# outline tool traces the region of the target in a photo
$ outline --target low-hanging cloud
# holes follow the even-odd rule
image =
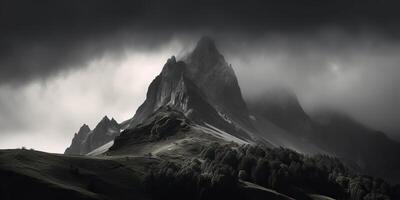
[[[244,95],[248,98],[254,98],[265,93],[264,91],[282,85],[293,89],[298,96],[302,104],[310,113],[324,108],[335,109],[349,114],[372,128],[384,131],[396,137],[400,128],[400,100],[400,80],[398,76],[400,72],[400,43],[395,40],[389,39],[381,35],[370,32],[359,34],[351,34],[333,29],[326,29],[310,35],[278,35],[274,34],[253,40],[236,40],[241,42],[227,44],[228,58],[236,70]]]

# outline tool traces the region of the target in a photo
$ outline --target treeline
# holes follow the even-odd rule
[[[311,199],[307,194],[322,194],[337,199],[366,200],[373,200],[400,199],[400,189],[399,185],[392,187],[382,179],[359,175],[350,171],[339,159],[324,155],[306,156],[284,148],[276,148],[272,149],[259,146],[244,145],[239,147],[232,145],[221,145],[217,143],[204,147],[198,159],[193,159],[179,165],[175,163],[164,161],[156,170],[152,170],[145,178],[145,187],[156,198],[172,197],[178,199],[246,199],[242,191],[245,181],[250,182],[269,188],[296,199],[301,200]]]
[[[157,170],[151,171],[146,177],[144,183],[147,192],[152,195],[156,199],[202,199],[200,200],[215,199],[244,199],[239,190],[238,179],[234,169],[226,165],[215,166],[211,171],[206,172],[203,167],[204,167],[201,161],[197,159],[193,159],[192,161],[186,162],[182,167],[174,163],[166,161],[162,162]]]

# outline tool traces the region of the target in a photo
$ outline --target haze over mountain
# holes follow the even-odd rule
[[[85,139],[80,142],[87,150],[70,150],[82,136],[76,135],[70,148],[65,152],[83,155],[113,140],[119,133],[118,125],[123,129],[133,129],[140,126],[159,112],[178,111],[197,125],[203,128],[221,131],[233,141],[239,140],[245,143],[266,145],[270,147],[284,147],[308,154],[326,154],[338,157],[350,165],[356,165],[359,170],[369,174],[381,176],[394,181],[398,180],[400,161],[396,158],[400,150],[400,145],[383,134],[373,130],[337,111],[327,111],[321,110],[318,115],[311,117],[304,111],[296,96],[289,88],[277,87],[260,94],[255,98],[244,100],[233,69],[225,60],[210,37],[203,37],[197,44],[193,51],[178,61],[174,56],[168,59],[161,72],[152,82],[149,86],[145,102],[140,106],[133,117],[119,125],[115,121],[112,126],[116,134],[107,137],[107,127],[103,127],[104,118],[86,138],[92,138],[97,135],[96,140],[91,139],[88,143]],[[112,144],[108,144],[106,148],[110,148]],[[101,127],[102,132],[97,131]]]

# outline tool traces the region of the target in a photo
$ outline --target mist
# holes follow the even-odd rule
[[[251,40],[232,39],[226,48],[230,49],[226,55],[228,62],[232,63],[238,77],[245,98],[256,98],[264,94],[266,90],[276,87],[287,87],[294,91],[298,97],[301,104],[310,115],[321,110],[328,110],[332,109],[347,114],[374,129],[383,131],[397,139],[400,128],[400,92],[398,75],[400,71],[399,60],[400,46],[397,40],[391,39],[371,31],[352,34],[333,28],[329,28],[314,33],[293,35],[273,34],[264,37]]]

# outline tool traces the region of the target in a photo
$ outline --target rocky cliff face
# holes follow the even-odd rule
[[[176,61],[176,57],[171,57],[164,66],[162,72],[153,81],[149,86],[145,102],[139,108],[130,123],[129,127],[132,128],[143,122],[157,110],[163,107],[170,107],[183,113],[190,119],[199,123],[207,123],[229,132],[237,137],[250,139],[252,137],[245,131],[252,128],[248,114],[247,108],[242,97],[240,89],[235,75],[231,66],[227,64],[223,57],[218,51],[213,41],[210,38],[206,37],[200,40],[193,51],[182,61]]]
[[[245,126],[249,126],[249,117],[247,108],[242,96],[240,87],[239,87],[237,78],[231,66],[225,60],[223,56],[218,50],[213,40],[207,36],[200,39],[192,53],[188,55],[184,62],[187,63],[187,77],[195,83],[204,93],[211,102],[215,106],[219,113]]]
[[[90,129],[88,125],[84,124],[79,130],[78,133],[75,133],[74,137],[73,137],[71,145],[65,150],[65,154],[77,154],[77,155],[81,154],[81,146],[83,142],[87,137],[91,130]]]
[[[65,154],[78,155],[84,155],[101,146],[112,140],[120,134],[120,127],[118,123],[113,119],[110,120],[106,115],[97,125],[92,131],[87,125],[83,125],[80,129],[78,133],[73,138],[71,146],[65,150]]]

